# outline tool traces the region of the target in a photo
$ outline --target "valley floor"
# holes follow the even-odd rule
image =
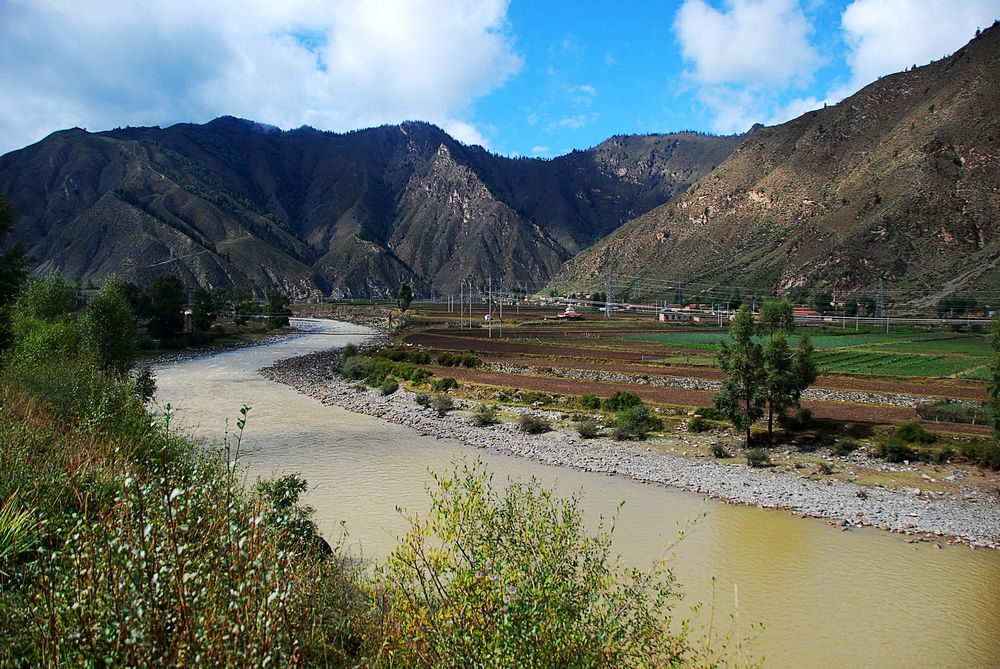
[[[839,458],[822,449],[802,456],[786,450],[774,459],[787,470],[751,468],[733,458],[715,459],[708,453],[711,443],[720,441],[719,434],[692,434],[682,430],[642,442],[619,442],[604,438],[583,440],[564,423],[560,412],[540,412],[523,407],[504,407],[507,415],[527,412],[546,413],[556,429],[544,435],[525,435],[510,420],[488,427],[474,427],[466,410],[475,403],[456,399],[457,410],[444,416],[416,404],[413,393],[403,390],[389,395],[348,382],[328,372],[338,367],[339,352],[329,351],[286,360],[260,371],[263,375],[326,403],[414,428],[422,434],[459,440],[467,444],[548,464],[628,477],[640,481],[670,486],[740,504],[785,509],[800,515],[826,519],[847,529],[867,525],[910,535],[909,541],[931,541],[941,543],[964,543],[978,547],[1000,548],[1000,476],[962,465],[894,465],[869,460],[859,453]],[[913,487],[882,486],[881,473],[913,479]],[[814,469],[823,463],[842,476],[817,476]]]

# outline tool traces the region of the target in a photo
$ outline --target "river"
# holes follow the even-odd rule
[[[209,443],[221,443],[228,416],[231,430],[242,404],[252,405],[243,447],[251,477],[298,471],[311,485],[305,501],[315,507],[318,525],[332,544],[346,528],[346,543],[356,555],[376,559],[384,556],[407,525],[396,508],[425,511],[431,471],[447,471],[455,461],[481,459],[497,479],[536,477],[565,495],[578,494],[590,524],[617,514],[613,544],[628,565],[645,566],[658,559],[686,522],[694,519],[670,563],[687,595],[683,606],[715,600],[715,619],[726,621],[735,611],[741,632],[747,634],[751,621],[765,625],[751,646],[751,654],[764,657],[766,667],[811,668],[844,667],[929,667],[996,668],[1000,663],[1000,551],[906,543],[903,536],[872,529],[844,531],[819,520],[800,518],[784,511],[730,505],[672,489],[496,455],[452,441],[419,436],[414,430],[324,405],[255,373],[277,360],[365,339],[364,327],[338,323],[302,321],[313,332],[264,346],[229,351],[157,366],[158,402],[175,406],[174,426]]]

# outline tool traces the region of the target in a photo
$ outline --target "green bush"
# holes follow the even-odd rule
[[[576,428],[578,433],[582,438],[587,439],[595,438],[600,436],[601,430],[599,422],[591,418],[586,418],[577,423]]]
[[[466,467],[439,481],[432,491],[431,512],[410,519],[411,528],[376,574],[384,607],[380,634],[371,644],[393,660],[394,666],[487,667],[667,667],[684,666],[721,666],[721,662],[706,655],[706,645],[688,640],[688,626],[670,619],[677,596],[663,562],[658,562],[651,571],[620,571],[611,552],[611,536],[604,529],[588,536],[577,500],[561,500],[534,481],[495,488],[483,470]]]
[[[551,395],[544,393],[532,391],[524,391],[520,393],[519,402],[530,405],[544,405],[551,404],[553,399]]]
[[[697,415],[688,419],[687,426],[688,431],[694,433],[700,433],[705,431],[709,428],[708,424],[702,416]]]
[[[454,402],[450,396],[443,394],[435,394],[430,405],[437,413],[441,417],[447,415],[450,411],[454,409]]]
[[[530,434],[539,434],[547,432],[551,430],[551,425],[545,418],[532,414],[522,414],[519,419],[518,426],[521,431]]]
[[[388,377],[383,382],[380,389],[383,396],[387,396],[392,394],[396,392],[399,388],[399,384],[394,378]]]
[[[719,459],[731,457],[729,453],[721,443],[716,442],[711,444],[711,451],[714,457]]]
[[[894,436],[898,439],[907,443],[926,444],[934,443],[937,439],[935,435],[929,432],[925,429],[919,423],[914,421],[901,424],[895,429]]]
[[[359,350],[358,346],[352,343],[348,343],[343,349],[342,353],[342,357],[345,361],[348,358],[353,357],[359,354]]]
[[[617,412],[612,427],[612,433],[615,439],[621,440],[644,439],[651,432],[662,428],[662,423],[643,403],[622,409]]]
[[[497,410],[495,406],[488,404],[482,403],[477,405],[473,413],[472,420],[473,424],[479,427],[483,427],[493,425],[497,423]]]
[[[480,357],[473,354],[467,354],[462,356],[461,361],[462,366],[467,368],[471,368],[478,367],[482,365],[482,360]]]
[[[772,466],[771,460],[767,452],[761,448],[751,448],[746,452],[746,456],[748,465],[754,468],[763,468]]]
[[[458,384],[454,378],[450,377],[443,377],[445,378],[436,379],[431,382],[431,387],[434,392],[440,393],[444,393],[454,388],[457,388]]]
[[[417,404],[422,407],[426,408],[432,406],[432,399],[430,395],[426,393],[417,393],[414,399]]]
[[[859,444],[853,439],[849,437],[843,437],[834,442],[831,448],[833,454],[841,457],[850,455],[853,452],[859,448]]]
[[[901,463],[905,461],[912,461],[916,460],[916,452],[910,447],[902,442],[892,439],[882,444],[880,448],[880,455],[887,461],[893,463]]]
[[[370,375],[374,368],[374,362],[372,359],[362,355],[355,355],[344,359],[341,365],[341,374],[345,379],[354,380],[364,379]]]
[[[707,420],[713,420],[724,421],[728,419],[725,413],[713,407],[700,407],[695,410],[695,414]]]
[[[585,394],[579,397],[579,403],[583,408],[591,410],[598,410],[601,406],[601,400],[595,394]]]
[[[972,462],[980,464],[991,468],[1000,471],[1000,443],[993,441],[979,441],[977,442],[967,442],[959,444],[959,451],[962,457]]]
[[[610,396],[602,401],[602,406],[604,410],[611,412],[617,412],[632,407],[638,406],[643,404],[642,400],[636,394],[625,391],[616,391]]]

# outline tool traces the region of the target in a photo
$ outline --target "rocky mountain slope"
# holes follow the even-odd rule
[[[922,67],[881,78],[839,104],[810,112],[787,123],[754,132],[723,164],[691,186],[685,194],[635,219],[566,264],[554,282],[561,287],[601,287],[609,266],[619,278],[639,274],[648,290],[682,280],[704,284],[749,287],[769,291],[800,287],[845,295],[874,289],[883,278],[892,301],[924,307],[951,293],[972,293],[1000,302],[1000,101],[1000,28],[993,26],[951,56]]]
[[[743,138],[690,134],[615,137],[592,149],[549,160],[502,158],[475,146],[464,146],[433,125],[412,122],[335,135],[305,127],[288,132],[225,116],[204,125],[179,124],[168,128],[128,128],[94,134],[78,129],[57,132],[39,143],[0,157],[0,188],[18,209],[16,236],[36,260],[35,273],[57,272],[69,278],[97,282],[112,273],[142,285],[159,275],[178,275],[190,287],[249,286],[259,293],[276,286],[300,298],[325,295],[364,297],[390,294],[401,280],[412,282],[420,293],[454,291],[467,280],[482,286],[488,279],[535,283],[549,279],[564,260],[629,220],[667,201],[724,160]]]

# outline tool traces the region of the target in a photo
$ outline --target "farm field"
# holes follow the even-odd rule
[[[421,307],[402,340],[406,346],[424,348],[434,357],[442,353],[475,353],[485,365],[475,369],[431,370],[474,386],[524,389],[568,395],[591,393],[604,397],[619,389],[631,389],[653,404],[682,407],[710,406],[714,393],[696,385],[650,386],[642,377],[666,377],[717,382],[723,376],[714,359],[720,340],[726,336],[726,329],[660,323],[651,316],[617,315],[609,320],[588,312],[586,320],[569,323],[556,320],[561,309],[531,306],[505,317],[502,338],[496,323],[491,337],[480,312],[474,313],[471,329],[466,315],[463,328],[457,314]],[[954,401],[980,403],[988,397],[981,379],[987,371],[989,346],[982,334],[911,330],[889,333],[843,333],[815,329],[810,331],[821,373],[815,388],[862,393],[903,394],[927,398],[927,403]],[[813,401],[806,403],[819,418],[895,425],[918,417],[913,408],[841,401]],[[969,434],[984,434],[985,425],[943,425],[939,427]],[[593,372],[610,372],[618,376],[606,381],[593,380]],[[589,379],[574,374],[574,370],[591,373]],[[792,336],[790,344],[797,345],[798,336]]]
[[[817,352],[817,361],[822,372],[847,374],[916,377],[953,377],[985,380],[989,361],[989,345],[985,335],[973,333],[948,333],[913,330],[900,333],[840,334],[815,333],[810,337]],[[727,336],[719,332],[671,332],[667,333],[633,334],[625,337],[641,342],[658,343],[669,353],[678,349],[710,351],[718,351],[718,343]],[[789,337],[789,344],[797,347],[800,337],[794,335]]]

